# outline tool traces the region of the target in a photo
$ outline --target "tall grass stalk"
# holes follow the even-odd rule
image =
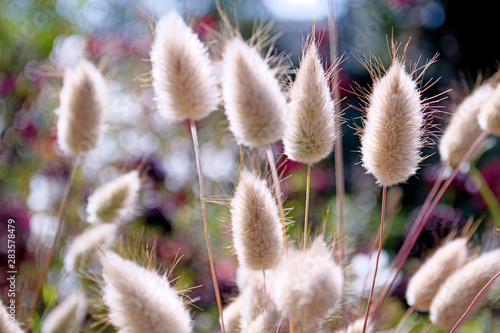
[[[287,237],[286,228],[286,223],[284,211],[283,204],[282,196],[279,181],[279,177],[277,172],[276,165],[274,157],[274,153],[272,151],[271,147],[268,143],[266,146],[266,150],[272,176],[275,189],[275,193],[278,205],[282,225],[284,246],[286,257],[288,254]],[[290,333],[295,333],[293,323],[293,319],[290,315],[289,320]]]
[[[272,176],[274,185],[276,198],[280,215],[282,226],[285,255],[288,255],[287,237],[286,226],[285,214],[284,212],[282,194],[280,186],[280,182],[276,166],[275,158],[270,145],[266,145],[266,150]]]
[[[30,310],[26,322],[25,333],[28,333],[30,330],[30,326],[31,320],[36,308],[48,271],[53,254],[58,240],[62,225],[63,219],[69,199],[71,190],[71,186],[73,182],[75,171],[77,157],[75,154],[72,159],[69,175],[65,186],[60,205],[58,215],[58,219],[55,233],[50,247],[47,253],[43,266],[42,271],[38,280]]]
[[[389,285],[381,289],[378,296],[378,302],[376,307],[374,311],[372,319],[374,319],[378,313],[382,305],[383,301],[388,295],[400,272],[404,263],[404,260],[401,260],[409,245],[411,248],[416,240],[412,240],[414,239],[410,236],[415,234],[421,227],[422,219],[433,200],[444,178],[447,166],[443,166],[440,171],[436,180],[423,205],[408,234],[409,235],[405,240],[392,265],[392,266],[396,268],[396,271],[392,280],[391,279]]]
[[[304,252],[307,248],[308,230],[308,215],[309,211],[310,191],[310,187],[311,169],[311,165],[309,162],[307,165],[306,187],[306,200],[305,204],[304,233]]]
[[[365,333],[368,321],[370,311],[371,303],[375,287],[376,280],[378,269],[383,240],[384,226],[384,220],[385,210],[386,198],[387,186],[384,185],[383,188],[382,198],[381,221],[379,236],[379,243],[376,260],[376,265],[370,293],[367,306],[363,328],[363,333]]]
[[[204,195],[204,186],[202,174],[199,150],[199,144],[196,125],[194,120],[190,119],[190,125],[192,136],[196,162],[198,175],[199,179],[200,193],[200,202],[202,211],[205,237],[212,279],[221,324],[222,332],[225,333],[225,328],[224,324],[222,307],[215,269],[211,247],[210,238],[208,228]]]
[[[338,110],[338,120],[336,124],[338,133],[335,144],[335,169],[336,191],[337,216],[338,226],[338,235],[340,251],[340,263],[343,272],[345,272],[345,237],[344,214],[343,204],[345,191],[344,184],[343,148],[342,129],[342,125],[340,120],[340,116],[342,111],[341,104],[339,86],[338,71],[334,71],[332,74],[332,87],[333,99],[336,104],[336,110]],[[338,36],[335,18],[334,5],[333,0],[328,1],[329,9],[328,24],[330,48],[330,59],[331,63],[334,63],[338,57]],[[345,285],[344,283],[342,294],[341,305],[342,309],[342,318],[346,319]],[[344,320],[343,326],[345,331],[347,328],[347,321]]]

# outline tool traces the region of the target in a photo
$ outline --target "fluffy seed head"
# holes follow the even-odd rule
[[[79,292],[67,298],[51,311],[42,324],[42,333],[63,333],[80,332],[87,313],[87,302],[83,292]]]
[[[107,252],[102,256],[103,274],[105,285],[103,299],[109,310],[108,316],[111,323],[123,333],[147,332],[156,333],[183,333],[192,331],[190,316],[184,305],[182,300],[170,286],[168,281],[155,273],[137,265],[133,262],[122,258],[113,252]]]
[[[485,104],[494,89],[491,84],[487,83],[476,89],[466,98],[460,103],[453,114],[450,121],[441,138],[439,148],[442,162],[454,166],[458,165],[473,143],[482,132],[477,119],[481,106]],[[470,159],[474,159],[478,154],[480,150],[479,148],[471,155]]]
[[[467,239],[463,238],[458,238],[440,247],[420,268],[413,276],[410,280],[407,288],[406,295],[407,301],[410,306],[414,306],[418,311],[428,311],[432,301],[441,286],[449,276],[466,263],[468,250],[467,249]]]
[[[234,245],[240,264],[248,267],[254,270],[260,270],[272,268],[281,258],[283,251],[283,238],[277,206],[265,181],[256,176],[255,174],[245,169],[241,173],[239,179],[231,205],[233,239]]]
[[[89,61],[81,60],[79,64],[73,69],[67,70],[64,76],[64,80],[63,87],[60,93],[60,100],[59,117],[57,126],[58,134],[58,143],[64,153],[68,155],[86,152],[95,147],[99,140],[101,135],[104,118],[104,111],[108,104],[107,99],[108,94],[106,84],[100,72]]]
[[[500,270],[500,249],[498,249],[484,254],[464,266],[451,275],[444,283],[439,290],[431,304],[430,309],[430,318],[432,322],[447,330],[452,328],[464,313],[479,292]],[[469,313],[471,315],[486,303],[488,295],[486,290],[478,299]]]
[[[15,320],[16,319],[11,319],[9,315],[9,311],[0,299],[0,332],[18,333],[22,333],[23,332]]]
[[[482,130],[487,130],[491,133],[496,136],[500,136],[500,85],[497,85],[486,100],[481,104],[480,109],[478,116],[478,122]]]
[[[329,84],[327,79],[315,44],[311,44],[302,60],[294,83],[290,92],[291,101],[288,105],[288,117],[289,123],[283,139],[285,153],[290,159],[303,163],[315,163],[326,157],[332,152],[335,138],[338,134],[335,125],[334,104],[330,96]]]
[[[125,216],[131,212],[132,207],[135,203],[140,186],[139,173],[134,170],[111,181],[99,188],[89,197],[87,206],[88,220],[91,223],[108,223],[122,220]]]
[[[228,332],[233,333],[241,333],[241,322],[242,314],[241,316],[242,311],[245,306],[244,300],[240,295],[223,310],[223,315],[225,327]]]
[[[249,46],[241,40],[236,38],[229,42],[226,46],[223,62],[223,71],[222,84],[226,115],[229,121],[229,127],[238,143],[251,147],[259,147],[274,143],[281,138],[286,129],[285,116],[286,102],[278,82],[266,63],[255,49]]]
[[[200,120],[208,115],[217,108],[219,101],[219,95],[216,81],[212,72],[212,68],[207,49],[192,30],[175,11],[170,11],[159,20],[156,29],[156,33],[151,52],[153,86],[155,94],[155,98],[160,114],[167,119],[175,121],[181,121],[187,119]]]
[[[285,318],[282,322],[282,315],[277,309],[273,302],[269,302],[267,306],[248,326],[244,332],[249,333],[276,333],[281,322],[280,332],[285,333],[290,332],[289,327],[289,321]],[[309,332],[311,331],[303,329],[304,332]]]
[[[370,105],[367,111],[364,132],[361,139],[362,162],[367,171],[375,176],[378,183],[382,186],[389,186],[404,182],[417,171],[420,158],[420,149],[422,145],[422,135],[424,122],[423,109],[420,99],[420,93],[414,80],[407,74],[403,65],[396,59],[383,77],[377,80],[374,84],[372,93],[369,98]]]
[[[116,241],[118,225],[114,224],[100,224],[86,231],[82,234],[75,238],[69,246],[64,261],[65,266],[68,271],[78,272],[83,259],[93,253],[96,248],[104,250],[108,249]]]
[[[273,289],[275,275],[273,270],[267,270],[266,272],[265,287],[264,286],[264,280],[262,271],[256,271],[240,265],[237,272],[238,284],[240,291],[240,296],[243,300],[244,306],[241,311],[241,328],[242,332],[246,332],[249,326],[264,310],[266,306],[264,299],[264,288],[265,288],[267,300],[271,299],[270,291]],[[245,281],[244,286],[239,283]]]
[[[299,320],[305,323],[309,323],[314,322],[324,317],[328,311],[335,307],[341,297],[343,283],[344,283],[342,271],[333,261],[329,255],[322,254],[323,251],[311,250],[304,251],[289,251],[289,255],[278,265],[272,292],[272,299],[276,304],[278,309],[295,320]]]

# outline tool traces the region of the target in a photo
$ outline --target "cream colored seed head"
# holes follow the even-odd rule
[[[90,256],[94,253],[96,249],[105,250],[112,246],[117,238],[118,225],[114,224],[100,224],[86,231],[74,239],[69,246],[64,261],[65,267],[70,272],[78,272],[82,264],[82,261],[85,261],[85,257]]]
[[[186,119],[199,120],[205,117],[217,108],[219,101],[219,93],[207,49],[192,30],[175,11],[170,11],[160,19],[156,28],[156,32],[151,52],[153,86],[155,94],[155,98],[160,114],[167,119],[175,121],[181,121]]]
[[[227,332],[234,333],[241,333],[241,327],[242,311],[245,306],[245,301],[240,295],[229,304],[223,311],[223,315],[225,327]]]
[[[370,96],[370,105],[367,111],[364,132],[361,139],[362,162],[367,171],[375,176],[377,183],[384,187],[404,182],[417,171],[419,162],[421,158],[420,152],[424,122],[423,109],[420,99],[420,93],[414,80],[407,74],[403,65],[395,59],[385,75],[374,83],[373,90]]]
[[[252,148],[259,147],[274,143],[282,137],[286,127],[285,115],[286,103],[278,82],[266,63],[255,49],[249,46],[240,39],[235,38],[226,45],[223,61],[223,71],[222,84],[226,115],[229,121],[229,127],[238,143]]]
[[[133,205],[135,204],[140,186],[140,182],[139,173],[134,170],[111,181],[98,188],[89,198],[87,207],[88,219],[89,223],[102,223],[119,222],[132,212]]]
[[[83,292],[79,292],[67,298],[52,310],[43,322],[42,325],[42,333],[61,333],[80,332],[87,313],[87,301]]]
[[[500,84],[498,84],[485,101],[481,104],[480,109],[478,116],[478,122],[482,130],[488,130],[492,134],[496,136],[500,136]]]
[[[105,284],[103,298],[104,302],[109,309],[108,317],[111,323],[123,333],[147,332],[154,333],[185,333],[193,331],[190,316],[182,300],[164,277],[137,265],[133,262],[122,258],[113,252],[106,252],[101,259],[103,266],[103,275]]]
[[[303,163],[315,163],[326,157],[333,151],[334,141],[338,134],[335,125],[334,104],[330,96],[329,84],[327,79],[315,44],[311,43],[302,61],[294,83],[290,92],[291,101],[288,105],[288,115],[289,123],[283,139],[285,153],[290,159]]]
[[[281,313],[277,309],[275,304],[271,301],[262,311],[248,326],[244,328],[243,332],[248,333],[276,333],[281,322],[280,333],[289,333],[289,323],[288,319],[283,320]],[[312,332],[314,331],[302,330],[305,332]]]
[[[336,306],[341,297],[342,288],[344,281],[341,268],[335,264],[329,255],[321,255],[321,251],[302,251],[290,250],[288,256],[277,266],[272,292],[272,298],[280,311],[296,320],[306,323],[314,323],[321,319],[331,310]]]
[[[463,238],[458,238],[440,247],[420,268],[413,276],[410,280],[407,288],[406,295],[407,301],[409,305],[420,311],[428,311],[432,301],[441,286],[448,277],[466,263],[468,255],[467,243],[467,239]]]
[[[240,263],[254,270],[262,270],[271,268],[278,263],[282,256],[283,252],[283,238],[280,220],[276,203],[272,196],[271,192],[264,181],[251,172],[245,169],[241,172],[234,196],[231,203],[232,226],[234,247]]]
[[[104,111],[108,106],[108,93],[106,84],[100,72],[89,62],[85,60],[81,60],[75,68],[67,70],[64,75],[64,80],[63,87],[60,93],[60,100],[59,117],[57,125],[58,137],[58,143],[64,153],[68,155],[87,152],[96,146],[100,138],[104,120]]]
[[[455,166],[459,164],[472,145],[474,141],[478,138],[482,131],[477,119],[481,106],[484,105],[491,95],[493,88],[491,84],[487,83],[476,89],[466,98],[460,103],[453,114],[450,121],[441,138],[439,148],[442,162]],[[475,159],[480,151],[480,147],[478,147],[468,160]]]
[[[249,324],[254,321],[265,308],[266,306],[264,299],[264,288],[266,291],[266,297],[268,301],[272,298],[270,293],[273,288],[274,282],[274,270],[267,270],[266,272],[265,287],[264,284],[263,271],[258,271],[242,268],[241,264],[238,270],[238,280],[241,280],[242,272],[245,276],[246,284],[240,287],[240,297],[243,299],[244,305],[241,312],[241,327],[243,332],[245,332]]]
[[[481,289],[500,271],[500,249],[498,249],[484,254],[464,266],[456,271],[443,283],[431,304],[430,309],[430,317],[431,321],[446,330],[450,330],[465,312]],[[488,295],[487,289],[478,299],[469,313],[471,315],[486,303]]]

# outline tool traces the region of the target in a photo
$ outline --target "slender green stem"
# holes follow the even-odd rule
[[[403,326],[407,320],[413,312],[416,309],[412,306],[409,308],[408,308],[406,312],[403,316],[394,330],[393,333],[397,333]]]
[[[285,255],[288,255],[287,238],[286,227],[286,223],[283,205],[282,195],[279,182],[279,177],[277,171],[273,152],[269,144],[266,147],[267,155],[269,163],[272,176],[275,189],[275,193],[277,200],[281,220],[284,242]]]
[[[207,249],[212,278],[213,285],[215,293],[218,310],[221,324],[222,332],[225,333],[225,328],[224,324],[222,307],[220,295],[217,280],[213,257],[211,248],[209,232],[208,231],[208,226],[204,196],[204,186],[201,167],[198,138],[196,126],[194,121],[190,119],[190,124],[193,141],[194,148],[197,168],[199,180],[200,192],[200,201],[202,210],[204,230]]]
[[[431,321],[424,329],[422,332],[423,333],[427,333],[433,325],[433,324]]]
[[[58,215],[58,220],[55,233],[50,247],[47,253],[41,273],[35,290],[34,297],[32,302],[31,307],[26,323],[25,332],[28,333],[30,329],[31,320],[37,306],[42,289],[43,285],[45,281],[53,254],[58,240],[62,225],[63,219],[69,199],[71,191],[71,186],[74,178],[76,161],[77,157],[73,156],[69,175],[65,186],[60,205]]]
[[[369,298],[366,311],[364,324],[362,333],[365,333],[367,325],[370,312],[371,303],[375,286],[378,269],[381,251],[382,249],[383,236],[384,230],[384,217],[385,213],[386,195],[387,186],[383,186],[382,202],[381,219],[379,245],[376,260],[376,265]]]
[[[310,192],[310,188],[311,168],[311,164],[309,163],[307,164],[306,189],[306,198],[305,207],[304,236],[304,250],[308,249],[307,248],[308,230],[308,218],[309,210]]]
[[[471,163],[470,170],[470,176],[475,177],[480,180],[479,187],[479,191],[487,206],[492,217],[495,222],[497,227],[500,227],[500,206],[498,201],[495,195],[490,188],[482,175],[476,167]]]

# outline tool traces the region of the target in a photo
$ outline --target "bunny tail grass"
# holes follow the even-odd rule
[[[322,239],[318,237],[307,251],[301,251],[290,249],[289,254],[277,267],[273,287],[271,292],[272,300],[284,315],[293,318],[295,322],[299,322],[305,325],[320,321],[331,310],[337,305],[342,295],[343,275],[341,268],[335,264]]]
[[[482,130],[477,119],[480,112],[481,106],[487,104],[487,101],[491,95],[493,88],[490,83],[485,83],[476,89],[458,105],[445,130],[443,135],[440,140],[439,149],[440,154],[443,164],[448,164],[456,167],[467,152],[474,141],[481,134]],[[473,159],[478,156],[480,146],[470,155],[468,160]]]
[[[97,247],[102,250],[106,250],[114,244],[117,238],[118,225],[114,224],[102,224],[91,228],[75,238],[68,247],[66,255],[64,259],[64,264],[68,272],[78,272],[79,268],[83,266],[81,262],[85,260],[85,257],[90,256]]]
[[[421,158],[420,150],[422,143],[424,121],[423,108],[420,99],[420,93],[414,80],[407,74],[403,65],[396,58],[385,75],[374,83],[373,90],[369,98],[370,104],[367,111],[364,130],[361,140],[362,164],[370,174],[374,175],[379,185],[384,186],[389,186],[404,182],[417,171],[419,162]]]
[[[265,146],[274,143],[282,137],[286,127],[285,114],[286,102],[278,82],[264,60],[255,49],[249,46],[241,39],[235,38],[226,45],[223,61],[223,71],[222,84],[226,115],[229,121],[229,127],[238,143],[252,148]]]
[[[84,292],[80,291],[70,296],[63,301],[51,311],[42,324],[42,333],[65,333],[78,332],[82,331],[82,326],[85,320],[87,313],[87,301]]]
[[[139,189],[141,184],[138,171],[134,170],[119,177],[105,184],[99,188],[89,197],[87,206],[88,220],[91,223],[102,223],[121,222],[126,216],[130,214],[136,201]]]
[[[497,85],[486,100],[480,106],[480,110],[478,114],[478,122],[482,130],[487,130],[491,133],[496,136],[500,136],[500,84]]]
[[[111,324],[124,333],[146,332],[157,333],[186,333],[192,331],[192,325],[189,313],[185,307],[183,301],[165,278],[140,266],[133,262],[122,258],[113,252],[106,252],[101,259],[103,266],[103,276],[105,284],[103,298],[104,302],[109,309],[108,317]]]
[[[219,93],[207,49],[192,30],[175,11],[170,11],[160,19],[156,27],[156,32],[151,52],[152,74],[155,98],[160,114],[167,119],[175,121],[181,121],[187,119],[200,120],[216,110],[219,102]]]
[[[69,155],[86,152],[90,150],[96,146],[100,138],[104,120],[104,110],[109,107],[108,98],[108,93],[105,81],[100,72],[89,62],[82,59],[76,68],[67,70],[64,76],[64,84],[60,94],[60,100],[59,117],[57,125],[59,145],[65,154]]]
[[[452,329],[457,322],[468,308],[476,296],[481,290],[500,270],[500,248],[484,254],[473,260],[451,275],[441,286],[430,306],[430,317],[431,321],[446,330]],[[471,311],[473,313],[483,306],[487,300],[487,293],[483,293],[476,301]]]
[[[240,264],[248,267],[254,270],[263,270],[272,268],[281,260],[283,253],[283,238],[278,209],[270,191],[265,181],[246,169],[240,173],[239,180],[231,205],[233,240],[236,251]]]
[[[301,61],[299,69],[290,92],[290,102],[288,106],[288,126],[283,139],[286,155],[292,160],[307,164],[313,164],[327,157],[333,150],[335,140],[338,133],[335,118],[334,104],[330,96],[329,83],[323,68],[316,45],[312,42]]]
[[[443,245],[423,264],[410,280],[406,292],[406,298],[409,305],[420,311],[428,311],[432,301],[440,287],[449,276],[464,265],[468,258],[467,239],[463,238],[459,238]]]

